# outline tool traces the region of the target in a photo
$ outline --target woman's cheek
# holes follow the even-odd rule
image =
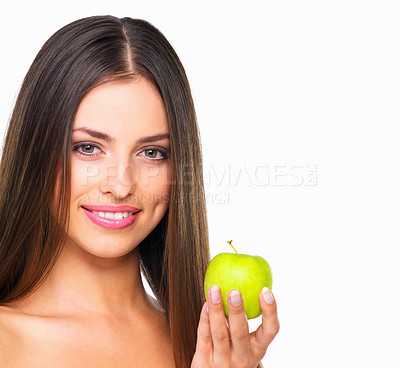
[[[161,203],[167,206],[169,199],[171,185],[170,180],[170,172],[169,165],[163,165],[155,166],[145,165],[141,165],[139,179],[135,188],[135,192],[140,202],[144,202],[155,205]]]
[[[138,184],[139,184],[141,188],[150,190],[155,191],[164,191],[166,186],[170,186],[170,165],[166,163],[157,165],[152,165],[142,163],[138,164],[139,176]]]
[[[76,160],[71,164],[71,180],[72,190],[83,190],[94,185],[98,183],[102,173],[102,169],[101,166],[92,163]]]

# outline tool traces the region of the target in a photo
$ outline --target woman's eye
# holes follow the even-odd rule
[[[158,153],[158,151],[150,149],[145,151],[145,155],[150,158],[156,158]]]
[[[93,152],[95,148],[94,146],[88,145],[83,145],[85,146],[81,146],[82,150],[82,152],[87,153],[93,153]]]
[[[166,154],[165,152],[158,149],[151,148],[143,151],[142,152],[144,155],[144,157],[153,160],[161,160],[166,158]]]
[[[100,149],[95,146],[91,144],[82,144],[74,147],[74,151],[76,151],[80,154],[88,156],[93,156],[97,154]]]

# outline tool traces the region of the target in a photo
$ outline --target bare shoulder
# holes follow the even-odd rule
[[[35,347],[32,344],[36,337],[35,335],[40,331],[39,325],[32,316],[20,310],[12,305],[0,305],[0,367],[9,368],[15,368],[26,367],[26,356],[34,357],[31,349]]]
[[[14,311],[10,308],[2,305],[0,305],[0,352],[3,352],[10,343],[9,343],[12,338],[15,334],[14,323],[15,325],[15,315]]]
[[[17,353],[21,346],[21,343],[23,339],[20,332],[18,327],[20,324],[20,317],[19,313],[14,310],[10,307],[0,305],[0,367],[13,367],[12,362],[12,357],[16,357]]]

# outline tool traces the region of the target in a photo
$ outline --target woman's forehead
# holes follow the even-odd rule
[[[145,78],[141,78],[137,80],[121,81],[116,81],[104,84],[93,89],[84,97],[77,111],[73,126],[73,131],[80,132],[87,130],[98,131],[105,133],[110,137],[117,138],[123,138],[128,134],[140,135],[159,134],[164,134],[169,132],[168,120],[164,104],[156,88]]]

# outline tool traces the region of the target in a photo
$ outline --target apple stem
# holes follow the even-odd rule
[[[233,249],[236,253],[237,254],[239,254],[232,244],[232,239],[231,241],[227,241],[227,242]]]

